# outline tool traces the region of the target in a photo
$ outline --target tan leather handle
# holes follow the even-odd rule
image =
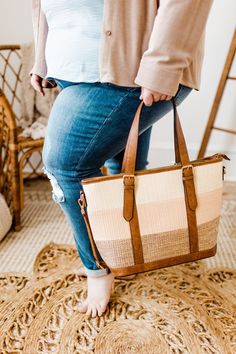
[[[139,128],[139,124],[141,112],[142,107],[144,103],[141,101],[135,114],[133,122],[128,137],[124,155],[121,172],[128,175],[133,175],[135,170],[135,166],[137,151],[138,138]],[[190,165],[190,162],[187,148],[183,132],[177,110],[176,103],[174,99],[171,100],[173,106],[174,118],[174,130],[175,146],[175,150],[176,162],[180,162],[182,166]]]
[[[139,104],[129,134],[122,164],[122,168],[124,189],[123,210],[123,216],[126,221],[129,222],[132,235],[132,243],[137,246],[138,251],[140,248],[141,238],[139,230],[139,226],[135,194],[135,175],[134,177],[137,148],[140,118],[143,101]],[[196,216],[196,209],[198,204],[194,181],[193,167],[190,163],[189,157],[185,140],[177,110],[174,98],[172,98],[174,117],[174,125],[175,151],[176,159],[182,166],[182,178],[184,189],[185,200],[189,234],[190,253],[194,253],[199,251],[198,240],[198,234]],[[137,261],[141,261],[139,257]]]

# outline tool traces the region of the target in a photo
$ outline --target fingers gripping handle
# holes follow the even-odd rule
[[[128,175],[133,175],[135,170],[135,166],[136,160],[137,150],[139,131],[139,124],[141,113],[142,108],[144,103],[141,101],[135,114],[133,122],[128,137],[124,155],[121,172]],[[175,144],[175,148],[176,162],[180,162],[182,166],[190,164],[189,156],[183,132],[177,110],[175,101],[173,98],[171,101],[173,106],[174,120],[174,128]]]

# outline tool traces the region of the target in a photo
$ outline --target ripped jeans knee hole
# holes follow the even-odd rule
[[[64,192],[63,191],[54,175],[47,171],[45,167],[42,168],[43,171],[47,176],[50,181],[52,188],[52,196],[53,200],[57,203],[64,202],[65,200]]]

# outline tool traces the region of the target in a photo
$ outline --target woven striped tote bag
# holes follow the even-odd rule
[[[190,161],[179,117],[177,111],[175,102],[172,98],[174,117],[175,164],[164,167],[135,171],[135,166],[139,128],[139,123],[143,101],[139,105],[129,133],[120,174],[83,179],[79,202],[82,214],[86,225],[95,259],[99,268],[109,269],[117,276],[123,276],[148,271],[210,257],[215,255],[217,246],[217,238],[221,207],[223,182],[225,170],[223,163],[224,158],[230,160],[226,155],[219,153],[200,159]]]

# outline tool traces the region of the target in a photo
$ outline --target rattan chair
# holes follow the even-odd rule
[[[21,82],[20,75],[22,68],[22,63],[20,49],[20,45],[1,45],[0,48],[0,193],[3,193],[12,212],[13,218],[13,225],[15,230],[21,230],[21,211],[24,205],[24,180],[33,178],[43,176],[41,168],[42,159],[41,154],[43,143],[43,139],[34,140],[31,138],[23,138],[18,135],[23,131],[18,126],[20,108],[20,88]],[[39,155],[32,160],[32,154],[37,154]]]

